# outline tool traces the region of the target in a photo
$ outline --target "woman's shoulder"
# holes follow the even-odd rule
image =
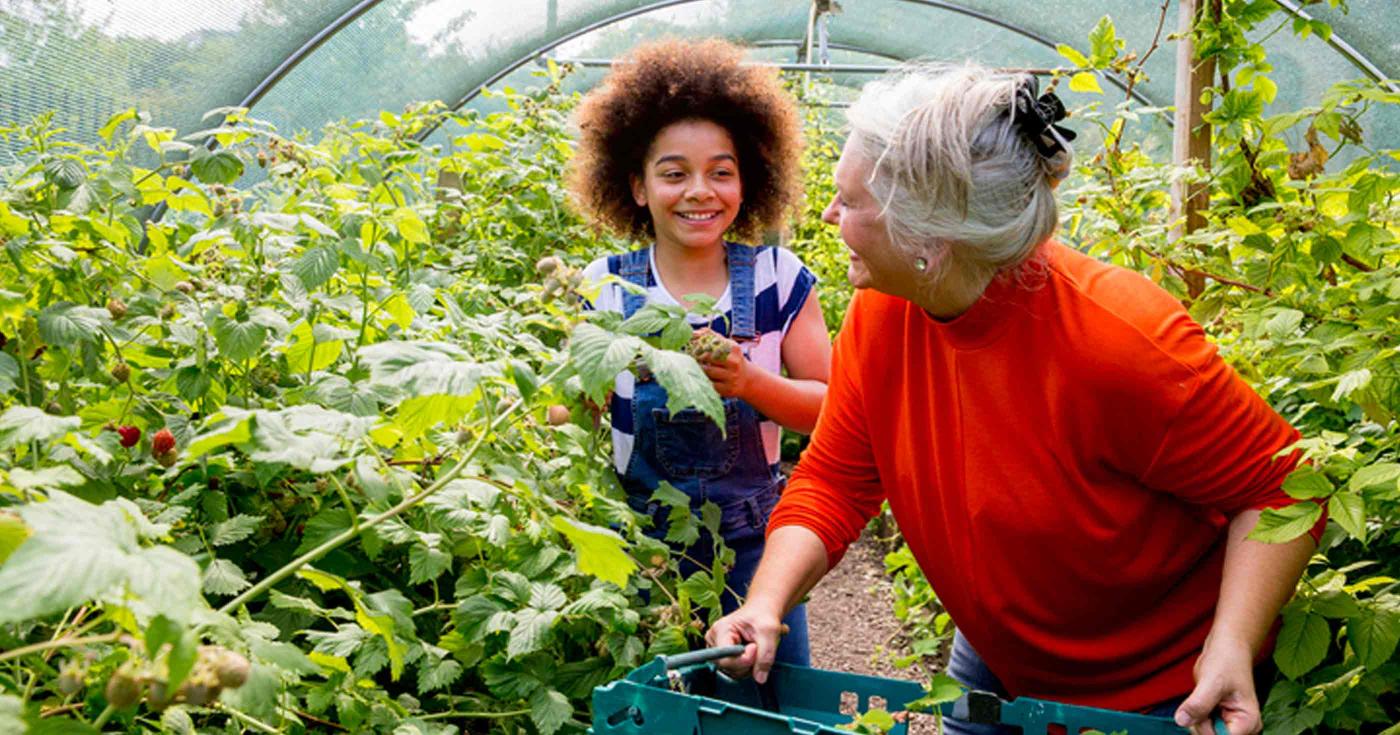
[[[1217,350],[1205,339],[1204,331],[1178,299],[1144,275],[1123,267],[1101,261],[1067,247],[1057,246],[1058,251],[1052,255],[1051,271],[1068,294],[1067,302],[1077,314],[1073,322],[1088,333],[1073,335],[1075,343],[1096,345],[1095,351],[1106,360],[1146,366],[1145,358],[1152,354],[1193,370],[1211,359]]]

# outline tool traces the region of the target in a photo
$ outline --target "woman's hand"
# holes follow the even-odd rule
[[[714,647],[747,644],[742,655],[719,660],[718,666],[727,674],[733,677],[747,677],[751,672],[756,682],[761,684],[765,682],[772,667],[783,628],[780,615],[753,605],[744,605],[734,612],[720,619],[706,634],[707,646]]]
[[[1196,687],[1176,711],[1175,720],[1179,726],[1191,728],[1193,735],[1213,735],[1213,713],[1217,710],[1227,726],[1230,735],[1255,735],[1263,730],[1260,708],[1254,684],[1250,646],[1244,642],[1221,641],[1208,638],[1202,653],[1195,665]]]
[[[712,382],[716,391],[724,398],[746,398],[748,394],[752,367],[737,343],[730,341],[730,350],[722,360],[705,360],[700,362],[701,368]]]

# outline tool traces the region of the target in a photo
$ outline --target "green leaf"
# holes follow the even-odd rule
[[[174,706],[166,709],[160,716],[161,731],[167,735],[198,735],[192,719],[182,706]]]
[[[559,692],[546,687],[542,687],[534,692],[529,699],[529,703],[531,710],[531,719],[542,735],[554,735],[560,728],[573,714],[573,708],[568,698]]]
[[[239,514],[215,525],[209,535],[209,543],[214,546],[228,545],[242,540],[252,535],[260,526],[265,517],[261,516],[252,516],[244,514]]]
[[[250,413],[227,411],[211,417],[214,428],[196,437],[185,450],[188,459],[195,459],[213,450],[232,444],[245,444],[252,440],[252,428],[254,421],[254,414]]]
[[[1366,539],[1366,521],[1365,502],[1362,496],[1357,493],[1344,491],[1337,493],[1330,498],[1328,504],[1328,513],[1330,518],[1338,523],[1348,534],[1364,543]]]
[[[579,522],[557,515],[552,522],[553,527],[567,538],[576,550],[579,570],[622,587],[626,586],[628,578],[636,568],[636,564],[624,551],[626,541],[613,531]]]
[[[542,646],[558,618],[558,612],[551,610],[540,610],[528,607],[516,612],[514,616],[514,624],[510,632],[507,648],[508,657],[514,659],[537,650]]]
[[[1358,616],[1348,619],[1347,629],[1348,639],[1361,662],[1368,670],[1377,671],[1390,660],[1400,640],[1400,612],[1394,609],[1373,605],[1363,608]]]
[[[45,179],[61,189],[75,189],[86,181],[86,171],[81,161],[74,158],[61,157],[48,160],[43,167]]]
[[[80,417],[64,417],[54,416],[34,407],[16,405],[0,414],[0,449],[8,449],[35,441],[46,442],[77,430],[81,424]]]
[[[445,689],[458,680],[463,672],[463,667],[455,660],[450,657],[438,657],[431,655],[425,655],[420,659],[418,681],[418,691],[420,696],[432,691]]]
[[[340,248],[335,245],[324,245],[307,249],[303,254],[292,266],[291,270],[307,289],[314,289],[328,282],[334,275],[340,267]]]
[[[725,425],[725,415],[723,402],[710,381],[693,358],[686,354],[645,347],[645,358],[656,379],[667,392],[667,410],[674,414],[692,406],[712,420],[723,429]]]
[[[1325,617],[1298,609],[1287,609],[1284,614],[1284,621],[1275,646],[1274,659],[1281,672],[1291,679],[1296,679],[1316,667],[1325,658],[1330,640],[1330,630]]]
[[[190,163],[191,172],[201,182],[208,184],[230,184],[237,180],[243,174],[244,166],[241,160],[233,153],[225,150],[221,150],[210,152],[202,148],[198,148]]]
[[[594,325],[585,323],[576,327],[571,337],[570,356],[574,363],[585,391],[595,403],[602,403],[608,391],[612,389],[616,376],[630,365],[639,352],[646,345],[637,337],[628,335],[620,336],[606,331]]]
[[[181,628],[179,636],[174,639],[171,647],[166,656],[167,667],[166,672],[167,685],[173,689],[179,687],[184,681],[193,668],[198,656],[198,640],[190,630]]]
[[[0,514],[0,565],[4,564],[9,557],[29,536],[29,530],[20,518],[9,513]]]
[[[649,500],[666,505],[669,509],[667,518],[668,532],[665,540],[670,543],[677,544],[682,548],[686,548],[698,541],[700,528],[697,516],[690,510],[690,497],[665,481],[661,481]]]
[[[24,703],[19,697],[4,693],[0,693],[0,732],[11,733],[15,735],[26,735],[29,731],[23,717]]]
[[[7,353],[0,352],[0,393],[9,393],[17,390],[22,373],[17,361]]]
[[[11,553],[0,570],[0,622],[16,622],[59,612],[89,600],[123,583],[128,578],[127,562],[138,549],[135,529],[119,506],[111,503],[96,506],[58,491],[50,491],[48,501],[20,506],[18,511],[30,530],[30,536]]]
[[[9,483],[20,490],[29,490],[70,486],[82,484],[85,480],[78,472],[66,465],[52,466],[35,471],[31,471],[18,466],[9,471]]]
[[[257,357],[260,349],[267,336],[267,329],[260,324],[250,321],[237,321],[219,313],[210,326],[220,353],[232,361],[240,362]]]
[[[1295,682],[1284,680],[1276,683],[1271,689],[1262,713],[1264,722],[1267,723],[1265,735],[1301,735],[1320,723],[1325,715],[1321,709],[1308,706],[1308,699],[1304,685]]]
[[[100,330],[111,323],[110,314],[104,309],[87,307],[67,302],[61,302],[47,307],[40,311],[36,318],[41,336],[45,342],[61,347],[70,347],[85,343],[93,343],[100,339]]]
[[[337,339],[321,340],[315,329],[306,322],[302,322],[290,333],[294,341],[285,353],[289,370],[298,374],[303,374],[328,369],[338,360],[344,351],[345,342]]]
[[[1322,507],[1311,501],[1304,501],[1277,509],[1265,509],[1255,527],[1250,533],[1248,538],[1268,543],[1285,543],[1297,538],[1308,532],[1322,515]]]
[[[202,584],[200,568],[192,559],[170,547],[160,546],[143,549],[125,559],[128,588],[155,612],[162,614],[177,622],[186,623],[202,601],[200,595]]]
[[[1057,45],[1056,49],[1060,55],[1068,60],[1077,67],[1082,68],[1088,67],[1090,63],[1089,59],[1076,49],[1066,44],[1061,43]]]
[[[1373,377],[1371,371],[1365,368],[1344,373],[1340,378],[1332,395],[1332,401],[1339,401],[1351,395],[1357,391],[1370,385]]]
[[[242,569],[232,562],[225,559],[213,559],[206,568],[204,572],[202,589],[209,594],[224,596],[234,595],[251,586]]]
[[[208,371],[196,365],[190,365],[176,370],[175,377],[177,391],[181,397],[188,401],[194,402],[206,395],[212,385],[212,379]]]
[[[656,304],[647,304],[636,312],[619,326],[620,331],[630,335],[639,336],[646,336],[659,333],[675,322],[685,323],[685,314],[680,307]]]
[[[138,118],[138,111],[134,108],[127,108],[129,109],[113,114],[98,131],[98,135],[106,142],[110,144],[112,137],[119,126],[123,123]]]
[[[1089,35],[1091,50],[1091,63],[1096,68],[1102,68],[1117,58],[1118,50],[1125,44],[1116,37],[1116,29],[1110,16],[1105,15],[1098,22]]]
[[[410,584],[419,584],[437,578],[450,569],[452,564],[452,556],[439,548],[436,542],[436,534],[420,534],[420,542],[412,545],[409,550],[410,574]],[[429,544],[421,540],[425,536],[434,537],[433,543]]]
[[[1328,496],[1334,492],[1335,488],[1325,475],[1310,465],[1303,465],[1296,468],[1282,483],[1282,489],[1291,497],[1302,500]]]
[[[1072,91],[1086,93],[1103,94],[1103,91],[1097,79],[1096,75],[1092,72],[1080,72],[1073,75],[1070,80],[1069,87]]]
[[[535,608],[545,610],[560,610],[567,602],[567,595],[559,586],[551,583],[532,583],[529,605]]]
[[[257,411],[254,423],[251,458],[258,462],[287,464],[317,474],[329,472],[346,464],[362,449],[361,440],[379,419],[371,417],[360,417],[311,405],[301,405],[274,411]]]
[[[1283,340],[1294,336],[1305,315],[1300,311],[1289,309],[1282,309],[1265,324],[1265,329],[1274,340]]]
[[[1392,241],[1394,237],[1389,230],[1366,221],[1357,221],[1351,225],[1341,243],[1343,251],[1355,258],[1365,261],[1371,261],[1377,256],[1377,252]]]
[[[965,691],[965,687],[959,682],[946,674],[937,674],[929,683],[924,696],[908,704],[906,708],[912,711],[929,711],[941,704],[954,701]]]
[[[1355,491],[1362,492],[1373,488],[1384,487],[1395,489],[1397,484],[1400,480],[1400,464],[1392,462],[1380,462],[1362,468],[1354,473],[1348,483],[1348,488]]]

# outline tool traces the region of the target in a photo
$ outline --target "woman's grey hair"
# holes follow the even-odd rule
[[[1067,141],[1060,141],[1063,149],[1047,159],[1014,123],[1014,100],[1018,87],[1029,82],[1025,74],[996,71],[973,63],[950,65],[924,63],[904,66],[866,85],[848,112],[853,148],[873,164],[867,187],[880,204],[891,241],[913,260],[924,257],[933,285],[954,263],[964,276],[974,277],[1014,268],[1030,260],[1057,227],[1058,211],[1053,188],[1069,169],[1072,153]]]

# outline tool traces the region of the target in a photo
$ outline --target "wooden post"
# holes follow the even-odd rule
[[[1176,71],[1173,163],[1177,166],[1187,166],[1193,162],[1208,167],[1211,159],[1211,128],[1201,120],[1211,106],[1201,102],[1202,90],[1212,82],[1215,70],[1214,58],[1198,62],[1193,32],[1197,19],[1210,8],[1213,0],[1180,0]],[[1203,212],[1208,205],[1208,188],[1203,184],[1188,185],[1183,180],[1172,185],[1172,219],[1182,223],[1172,229],[1170,239],[1174,241],[1204,226],[1205,220]],[[1190,297],[1196,298],[1204,290],[1204,277],[1189,273],[1186,277]]]

